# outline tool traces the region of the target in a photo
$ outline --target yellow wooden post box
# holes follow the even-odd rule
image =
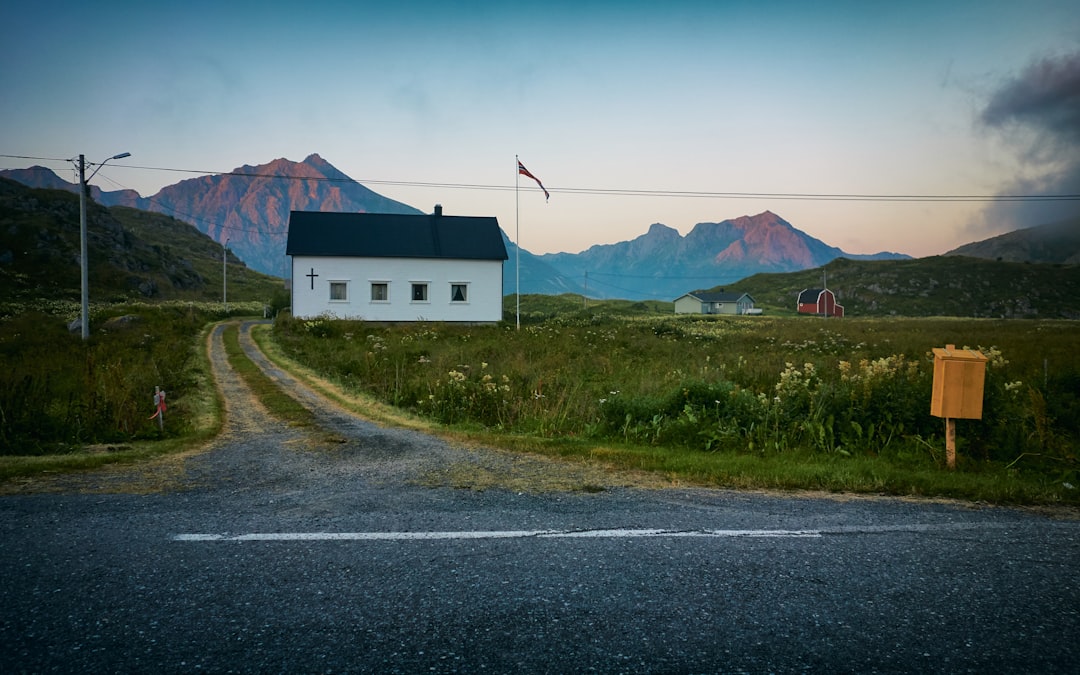
[[[931,406],[931,415],[945,418],[946,432],[946,462],[949,469],[954,469],[956,465],[956,418],[981,419],[982,413],[986,362],[988,358],[977,350],[965,349],[957,350],[954,345],[948,345],[943,349],[934,347],[934,371]]]
[[[985,372],[987,357],[977,350],[967,349],[956,349],[954,345],[948,345],[943,349],[934,347],[934,371],[931,406],[931,415],[948,419],[981,419],[983,403]]]

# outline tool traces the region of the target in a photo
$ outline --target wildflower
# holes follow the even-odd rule
[[[838,368],[840,372],[841,380],[847,380],[850,378],[851,366],[850,362],[841,360],[838,364]]]

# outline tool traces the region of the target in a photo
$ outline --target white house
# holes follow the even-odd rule
[[[753,298],[748,294],[744,293],[695,291],[683,295],[674,301],[676,314],[735,314],[739,315],[752,314],[760,314],[761,310],[755,308]]]
[[[445,321],[475,323],[497,322],[502,319],[503,263],[508,257],[496,217],[443,216],[441,205],[436,205],[433,215],[420,215],[291,211],[286,252],[291,258],[291,304],[293,316],[305,318],[320,316],[394,322],[421,321]]]

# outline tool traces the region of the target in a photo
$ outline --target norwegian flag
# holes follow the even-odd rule
[[[545,194],[545,202],[549,199],[550,195],[542,183],[537,177],[527,170],[525,166],[519,161],[517,162],[518,166],[518,171],[520,175],[523,175],[534,180]]]

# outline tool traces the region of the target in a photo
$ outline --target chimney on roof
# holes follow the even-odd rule
[[[442,216],[442,205],[437,203],[434,207],[434,215],[437,217]]]

